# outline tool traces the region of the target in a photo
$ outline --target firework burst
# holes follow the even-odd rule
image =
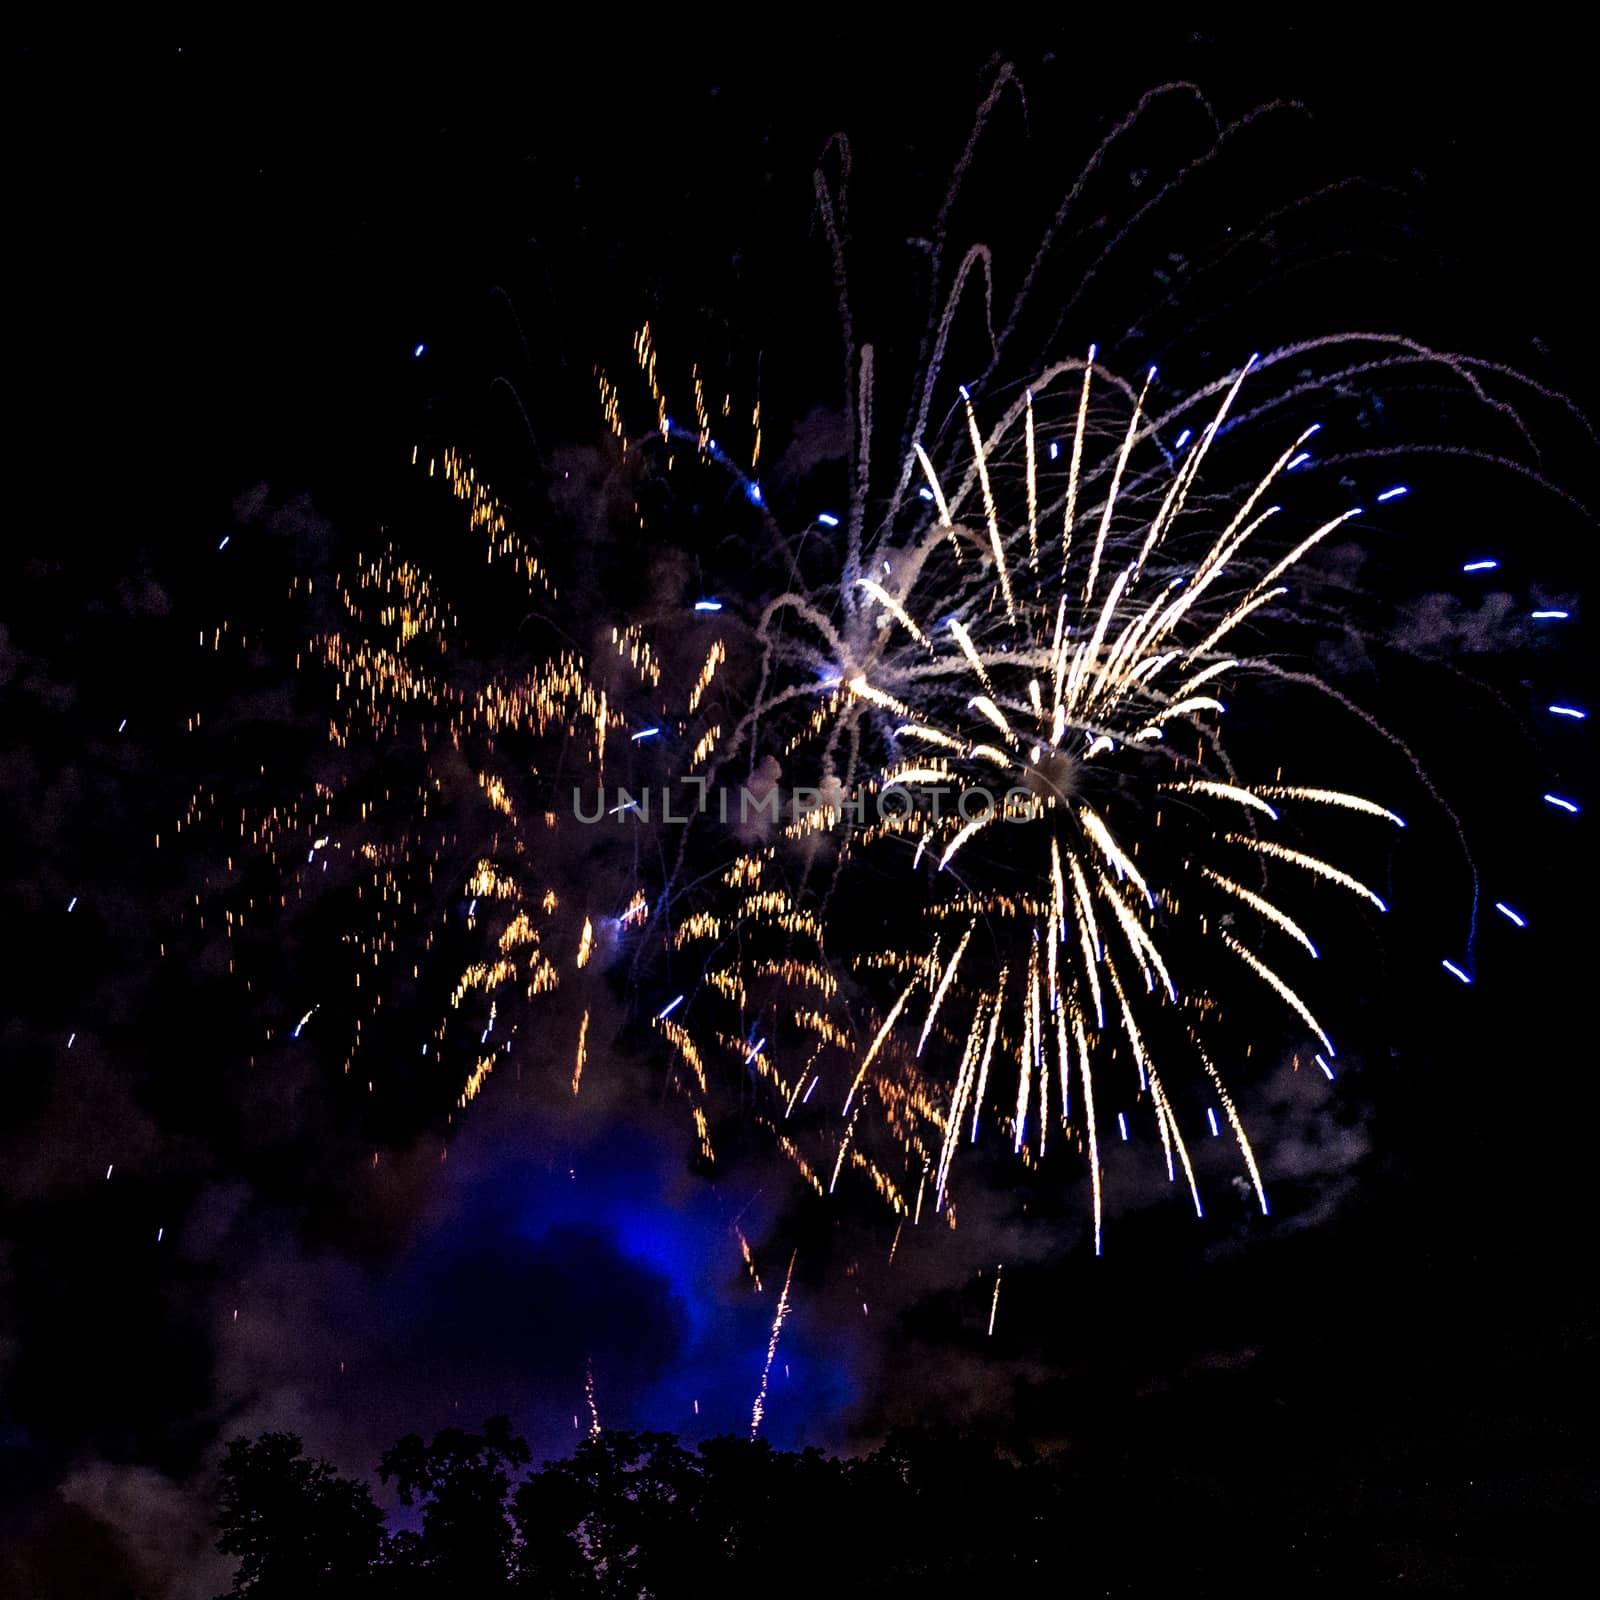
[[[657,347],[647,330],[634,345],[657,418],[633,459],[653,449],[730,475],[760,523],[748,568],[702,609],[728,613],[673,732],[706,791],[741,780],[771,806],[767,825],[743,823],[732,859],[686,840],[662,890],[682,995],[655,1024],[674,1050],[708,1160],[708,1056],[720,1051],[784,1154],[819,1195],[865,1186],[902,1218],[955,1220],[953,1180],[960,1149],[990,1136],[1030,1169],[1057,1155],[1087,1168],[1095,1252],[1101,1248],[1104,1131],[1142,1116],[1155,1132],[1169,1179],[1205,1207],[1191,1144],[1197,1129],[1234,1140],[1240,1177],[1267,1212],[1261,1169],[1227,1080],[1257,1048],[1285,1043],[1331,1078],[1337,1050],[1323,1014],[1337,984],[1320,929],[1386,913],[1371,880],[1403,819],[1342,767],[1334,738],[1313,770],[1284,773],[1320,722],[1343,718],[1401,755],[1416,787],[1461,829],[1404,741],[1314,668],[1319,638],[1363,627],[1337,553],[1405,513],[1401,461],[1445,453],[1555,487],[1490,442],[1348,445],[1348,421],[1373,395],[1429,397],[1435,418],[1473,414],[1525,441],[1517,398],[1546,392],[1495,366],[1380,333],[1319,336],[1278,347],[1191,391],[1168,395],[1154,367],[1130,379],[1092,349],[1003,384],[1001,361],[1053,242],[1047,236],[1007,317],[991,305],[984,383],[952,389],[943,373],[968,284],[993,266],[981,245],[963,256],[929,322],[900,451],[874,456],[874,352],[854,342],[839,195],[818,175],[819,212],[834,254],[846,353],[849,498],[795,527],[761,490],[754,448],[740,458],[713,438],[696,367],[696,427],[673,424]],[[1299,737],[1286,745],[1228,710],[1232,702],[1294,709]],[[627,444],[615,390],[601,378],[607,419]],[[1090,161],[1092,174],[1138,111]]]
[[[1208,456],[1248,375],[1236,374],[1212,414],[1176,447],[1146,410],[1150,380],[1133,392],[1098,374],[1122,409],[1109,456],[1094,456],[1097,369],[1092,356],[1048,373],[983,437],[974,405],[962,395],[971,454],[946,483],[921,447],[926,527],[892,556],[880,547],[834,620],[808,595],[785,593],[767,605],[759,626],[775,674],[735,735],[783,726],[785,761],[817,773],[809,799],[791,800],[782,838],[796,892],[760,887],[780,875],[777,845],[743,856],[727,877],[747,890],[730,916],[684,920],[680,948],[708,947],[708,990],[742,1014],[733,1038],[749,1069],[770,1079],[790,1123],[808,1076],[822,1078],[838,1124],[827,1187],[857,1166],[897,1211],[945,1210],[955,1150],[994,1118],[1017,1155],[1040,1160],[1054,1136],[1085,1147],[1100,1238],[1099,1135],[1108,1094],[1150,1106],[1168,1167],[1203,1204],[1167,1075],[1191,1070],[1223,1109],[1262,1209],[1267,1203],[1249,1141],[1204,1040],[1208,1020],[1236,972],[1264,986],[1331,1056],[1334,1047],[1298,987],[1318,952],[1289,905],[1319,879],[1384,910],[1381,900],[1349,872],[1294,844],[1285,814],[1335,806],[1398,825],[1394,812],[1361,794],[1254,779],[1239,770],[1224,738],[1226,695],[1281,668],[1263,650],[1297,563],[1362,511],[1355,506],[1307,526],[1269,500],[1310,435],[1295,432],[1226,517],[1192,504]],[[829,911],[867,871],[886,900],[878,950],[839,930]],[[902,1152],[892,1173],[860,1133],[868,1105]],[[1042,399],[1070,377],[1071,415],[1042,427]],[[840,951],[854,981],[827,989]],[[859,1003],[886,984],[893,997],[880,1011]]]
[[[263,582],[237,598],[244,615],[201,634],[201,647],[246,675],[278,673],[292,655],[294,675],[270,691],[271,728],[250,721],[248,692],[223,700],[218,761],[232,760],[242,738],[261,741],[257,780],[220,797],[209,782],[196,788],[159,846],[183,856],[200,885],[178,910],[172,940],[227,941],[227,975],[247,1004],[253,1061],[283,1050],[314,1051],[372,1099],[374,1128],[472,1102],[509,1055],[525,1015],[584,968],[597,941],[582,873],[547,843],[566,823],[555,806],[556,773],[602,771],[608,737],[622,724],[576,649],[533,658],[484,652],[500,625],[446,599],[446,587],[394,538],[331,572],[295,571],[277,596]],[[500,608],[554,603],[555,587],[535,551],[515,533],[505,507],[460,453],[415,451],[411,461],[446,532],[432,547],[448,564],[485,573]],[[588,1032],[586,1012],[570,1073],[574,1093],[580,1088]],[[199,740],[214,731],[197,711],[190,729]],[[460,587],[481,600],[480,588],[464,576]]]

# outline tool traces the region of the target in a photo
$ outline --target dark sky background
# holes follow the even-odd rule
[[[375,1137],[314,1051],[260,1082],[206,973],[172,975],[152,954],[174,892],[144,847],[193,786],[175,729],[193,698],[191,636],[267,571],[213,561],[223,534],[304,550],[348,547],[413,515],[412,442],[463,443],[552,546],[583,521],[558,475],[600,440],[592,365],[620,366],[640,318],[748,383],[757,358],[776,453],[812,408],[839,404],[810,172],[830,133],[850,131],[868,265],[862,320],[899,329],[894,247],[935,211],[997,49],[1016,64],[1028,96],[984,191],[1001,236],[1031,237],[1013,192],[1048,206],[1104,130],[1153,84],[1188,77],[1230,118],[1263,99],[1302,98],[1310,119],[1215,190],[1213,203],[1260,215],[1251,185],[1364,180],[1321,215],[1319,264],[1258,299],[1240,289],[1210,322],[1149,332],[1205,376],[1239,358],[1236,339],[1347,326],[1392,328],[1511,364],[1587,406],[1593,397],[1592,274],[1583,214],[1595,156],[1573,38],[1344,31],[1333,17],[1249,29],[915,35],[888,44],[791,18],[718,37],[605,30],[513,45],[441,36],[425,50],[13,49],[8,77],[15,412],[0,642],[0,795],[8,941],[0,1150],[0,1590],[31,1592],[212,1594],[205,1498],[219,1438],[281,1425],[353,1471],[401,1434],[508,1412],[542,1455],[568,1447],[591,1365],[604,1422],[698,1433],[746,1429],[788,1247],[803,1246],[764,1431],[779,1445],[871,1446],[893,1422],[942,1415],[1019,1445],[1063,1445],[1247,1519],[1255,1489],[1443,1581],[1540,1545],[1592,1503],[1593,1188],[1587,819],[1548,815],[1543,789],[1584,796],[1587,734],[1531,713],[1553,699],[1587,703],[1583,618],[1548,650],[1515,636],[1468,666],[1495,688],[1442,703],[1407,679],[1389,680],[1479,849],[1486,894],[1528,914],[1525,934],[1488,915],[1471,990],[1440,974],[1436,955],[1460,951],[1460,868],[1418,869],[1440,908],[1372,958],[1348,997],[1363,1047],[1338,1085],[1272,1068],[1250,1090],[1276,1215],[1251,1223],[1243,1206],[1190,1226],[1115,1146],[1107,1156],[1114,1247],[1086,1261],[1081,1207],[1026,1219],[1001,1183],[978,1189],[957,1233],[911,1238],[885,1271],[891,1229],[866,1214],[822,1223],[797,1206],[786,1168],[753,1153],[718,1183],[691,1172],[685,1117],[640,1065],[620,1022],[599,1039],[578,1108],[526,1078],[500,1078],[456,1125],[410,1102]],[[1575,596],[1592,529],[1572,508],[1492,487],[1466,521],[1391,559],[1389,581],[1450,592],[1463,553],[1493,547],[1516,595]],[[1593,451],[1563,424],[1541,465],[1579,500],[1592,500]],[[993,1261],[1008,1263],[997,1337],[983,1338]],[[256,750],[222,745],[210,775],[245,773]],[[751,1291],[733,1223],[754,1244],[765,1287]],[[1085,313],[1118,314],[1115,284]]]

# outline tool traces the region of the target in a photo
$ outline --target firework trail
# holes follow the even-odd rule
[[[586,1362],[585,1377],[585,1396],[590,1418],[588,1433],[590,1438],[597,1438],[603,1430],[598,1411],[592,1358]]]
[[[771,1370],[775,1358],[784,1321],[789,1309],[789,1294],[797,1252],[792,1253],[775,1311],[760,1386],[753,1406],[751,1422],[751,1439],[756,1439],[763,1420]]]

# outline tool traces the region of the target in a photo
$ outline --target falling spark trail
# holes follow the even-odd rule
[[[777,1302],[759,1389],[753,1407],[750,1437],[753,1441],[757,1437],[763,1419],[771,1369],[776,1353],[783,1324],[789,1308],[789,1296],[795,1262],[797,1258],[797,1249],[791,1255],[782,1290]]]
[[[574,1070],[572,1080],[572,1091],[574,1096],[578,1095],[586,1059],[586,1043],[590,1017],[590,1012],[586,1009],[583,1014],[579,1030]]]
[[[1330,1056],[1337,1054],[1327,1035],[1304,1002],[1283,980],[1255,955],[1225,931],[1221,936],[1224,943],[1259,976],[1294,1010],[1321,1041]]]

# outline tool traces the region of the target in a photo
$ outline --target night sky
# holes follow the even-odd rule
[[[870,1448],[897,1422],[947,1419],[1004,1443],[1161,1468],[1248,1538],[1250,1484],[1303,1500],[1314,1536],[1370,1541],[1399,1581],[1443,1586],[1535,1566],[1594,1505],[1593,1113],[1587,820],[1540,804],[1546,790],[1586,803],[1588,729],[1543,715],[1551,701],[1585,707],[1591,674],[1579,594],[1594,502],[1592,264],[1584,235],[1594,150],[1574,39],[1382,33],[1328,16],[1263,29],[917,35],[885,45],[786,16],[703,38],[681,23],[654,39],[613,30],[512,44],[446,35],[413,50],[13,49],[7,87],[13,228],[11,506],[0,608],[0,840],[8,937],[0,1028],[0,1591],[209,1595],[226,1586],[206,1522],[221,1440],[278,1426],[359,1473],[400,1435],[507,1413],[541,1458],[565,1453],[589,1426],[586,1373],[602,1423],[703,1435],[747,1431],[785,1265],[797,1263],[762,1432],[780,1447]],[[1341,328],[1393,330],[1509,365],[1568,397],[1526,452],[1559,495],[1512,474],[1422,469],[1435,499],[1361,570],[1426,665],[1357,665],[1353,689],[1404,731],[1462,818],[1484,891],[1470,988],[1440,970],[1464,951],[1471,881],[1446,821],[1377,869],[1410,909],[1348,961],[1334,1014],[1350,1041],[1336,1084],[1275,1057],[1242,1092],[1275,1207],[1255,1216],[1223,1151],[1199,1151],[1215,1209],[1199,1224],[1146,1151],[1106,1149],[1108,1253],[1088,1250],[1082,1183],[1025,1191],[1005,1161],[983,1161],[955,1229],[904,1230],[867,1205],[825,1208],[730,1110],[710,1174],[643,1027],[665,980],[619,963],[594,1022],[581,1096],[568,1085],[580,1003],[557,994],[465,1111],[399,1048],[427,994],[405,983],[361,1073],[344,1074],[331,1015],[285,1043],[338,936],[333,909],[285,917],[226,946],[191,918],[208,867],[169,833],[194,791],[220,792],[219,816],[337,769],[292,669],[297,628],[274,610],[293,574],[327,579],[386,532],[427,554],[472,612],[468,646],[497,663],[597,640],[615,617],[645,617],[671,662],[704,646],[662,631],[663,594],[708,570],[726,508],[693,492],[659,505],[671,550],[640,561],[593,496],[606,443],[593,369],[621,370],[644,317],[673,352],[760,393],[778,494],[831,488],[841,372],[811,174],[830,134],[851,135],[859,319],[893,382],[916,356],[904,242],[927,229],[999,58],[1022,78],[957,231],[1023,252],[1093,144],[1152,85],[1191,79],[1226,120],[1270,99],[1306,105],[1205,177],[1173,226],[1199,233],[1310,194],[1256,253],[1149,318],[1147,285],[1109,275],[1073,308],[1069,337],[1205,379],[1262,345]],[[467,449],[570,594],[526,615],[448,545],[451,509],[409,466],[414,445]],[[616,864],[569,855],[538,865],[569,896],[626,897]],[[261,635],[236,661],[194,649],[221,617]],[[1558,638],[1514,621],[1531,604],[1572,610]],[[1274,723],[1255,735],[1307,756],[1316,732]],[[1475,588],[1459,567],[1485,553],[1503,565]],[[1002,1313],[987,1336],[993,1268],[1004,1261]]]

